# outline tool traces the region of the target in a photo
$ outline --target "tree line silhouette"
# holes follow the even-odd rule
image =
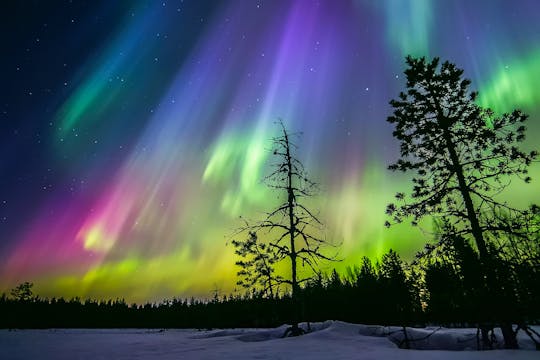
[[[538,305],[540,298],[540,272],[526,263],[516,267],[501,259],[497,262],[497,273],[501,273],[500,296],[479,302],[477,293],[482,288],[484,280],[478,274],[479,261],[474,249],[464,241],[449,249],[441,250],[445,254],[433,260],[409,263],[403,261],[397,253],[391,250],[375,263],[365,256],[359,265],[348,269],[347,273],[341,275],[335,270],[327,275],[320,274],[301,286],[297,295],[301,302],[300,317],[302,321],[321,321],[332,319],[356,323],[387,325],[418,326],[435,325],[475,327],[482,323],[490,322],[494,324],[505,319],[511,319],[525,329],[531,324],[538,324],[540,320],[540,309]],[[165,300],[159,303],[129,304],[121,299],[104,301],[56,298],[48,299],[35,296],[26,292],[18,298],[4,294],[0,298],[0,328],[113,328],[124,327],[147,328],[188,328],[273,327],[288,323],[296,310],[290,293],[275,294],[269,297],[265,292],[253,290],[242,294],[223,296],[216,295],[210,299],[179,299]],[[487,304],[483,309],[478,305]]]

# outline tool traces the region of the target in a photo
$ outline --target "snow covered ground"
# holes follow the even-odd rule
[[[18,330],[14,331],[0,330],[0,360],[25,359],[156,359],[164,360],[173,359],[333,359],[413,359],[417,360],[434,359],[442,360],[459,359],[488,359],[492,360],[507,359],[517,360],[524,359],[540,359],[540,353],[534,350],[534,345],[526,336],[520,335],[521,350],[503,350],[477,351],[473,350],[476,346],[475,329],[439,329],[429,337],[416,343],[417,347],[428,349],[451,349],[451,350],[404,350],[397,348],[395,341],[400,339],[399,328],[387,328],[352,324],[335,321],[312,324],[312,332],[304,336],[293,338],[280,338],[287,326],[283,326],[273,329],[239,329],[206,331],[188,330],[169,330],[121,329],[104,330],[82,329]],[[435,329],[410,329],[409,338],[424,338]],[[458,352],[452,350],[463,350]]]

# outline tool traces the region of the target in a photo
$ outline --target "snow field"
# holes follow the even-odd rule
[[[191,330],[101,329],[0,330],[0,360],[32,359],[70,359],[158,359],[162,360],[177,359],[295,359],[299,360],[328,359],[374,359],[425,360],[429,359],[448,360],[458,359],[473,360],[477,359],[494,360],[510,359],[515,360],[538,359],[539,355],[530,339],[524,334],[519,335],[521,350],[504,350],[476,351],[476,329],[448,329],[444,328],[408,329],[409,339],[425,339],[411,343],[415,348],[428,350],[400,350],[395,343],[401,341],[403,333],[399,327],[390,327],[359,325],[336,321],[328,321],[321,323],[311,323],[311,332],[303,336],[292,338],[281,338],[286,329],[286,325],[271,329],[236,329],[201,331]],[[307,324],[301,326],[307,329]],[[458,352],[450,350],[463,350]]]

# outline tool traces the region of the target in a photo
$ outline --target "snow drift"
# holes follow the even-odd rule
[[[396,344],[404,338],[402,328],[351,324],[337,321],[310,324],[311,332],[303,336],[291,338],[281,338],[288,325],[270,329],[234,329],[201,331],[195,330],[99,329],[67,329],[0,331],[0,358],[5,359],[156,359],[164,360],[175,359],[372,359],[448,359],[537,359],[538,355],[531,340],[525,334],[519,335],[520,350],[504,350],[476,351],[476,329],[427,328],[423,329],[406,328],[413,350],[399,349]],[[309,326],[303,322],[302,327],[307,331]]]

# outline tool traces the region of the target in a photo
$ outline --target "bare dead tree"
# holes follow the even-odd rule
[[[293,303],[299,304],[300,284],[312,278],[314,274],[319,273],[318,264],[321,260],[335,261],[337,256],[329,256],[323,252],[325,245],[330,245],[324,237],[324,226],[316,213],[306,205],[304,199],[314,197],[319,191],[318,185],[308,177],[302,162],[295,156],[295,152],[299,147],[290,139],[300,134],[290,134],[280,120],[280,135],[272,139],[273,146],[271,151],[274,161],[271,173],[263,179],[266,185],[275,192],[282,201],[279,205],[268,212],[263,220],[252,223],[246,221],[245,225],[238,230],[238,234],[243,233],[249,233],[247,240],[233,242],[237,250],[237,254],[244,257],[249,256],[251,260],[237,262],[243,269],[238,273],[243,279],[243,284],[260,285],[265,289],[285,284],[290,286]],[[290,265],[290,278],[276,276],[273,271],[274,265],[288,260]],[[295,308],[291,335],[300,334],[298,327],[298,312]],[[309,268],[307,274],[300,277],[298,269],[299,265]],[[257,233],[266,242],[264,247],[258,240]],[[244,252],[246,248],[252,249]]]

